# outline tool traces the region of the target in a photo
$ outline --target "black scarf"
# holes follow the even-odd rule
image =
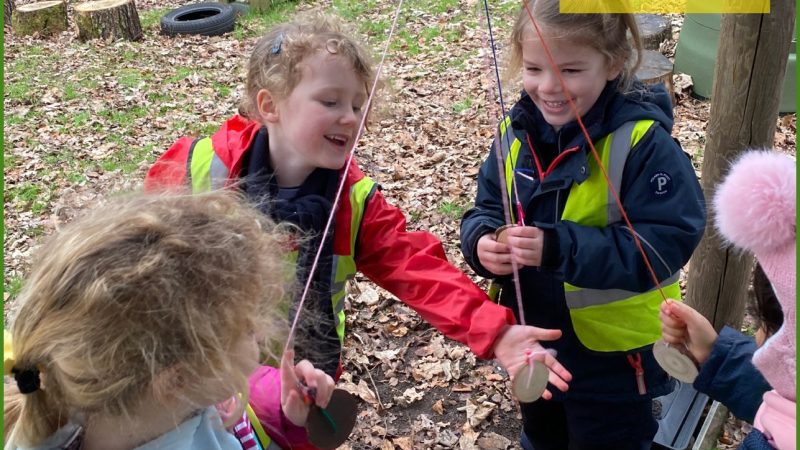
[[[296,277],[298,283],[295,301],[289,309],[289,321],[294,318],[299,300],[318,249],[323,247],[298,324],[296,343],[296,360],[308,359],[319,369],[334,377],[339,365],[341,346],[335,327],[331,296],[331,281],[333,250],[333,228],[329,232],[323,244],[322,235],[331,211],[333,200],[338,188],[339,172],[335,170],[316,168],[298,189],[293,199],[278,199],[278,187],[269,161],[267,129],[263,126],[255,138],[243,161],[241,177],[243,181],[242,187],[247,197],[276,222],[290,222],[302,231],[302,244],[298,253]]]

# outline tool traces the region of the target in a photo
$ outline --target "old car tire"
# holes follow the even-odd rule
[[[233,31],[236,13],[230,5],[216,2],[194,4],[186,5],[170,11],[161,18],[161,29],[163,34],[171,36],[182,34],[195,34],[209,36],[214,36]]]

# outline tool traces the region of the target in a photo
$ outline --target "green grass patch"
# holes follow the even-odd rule
[[[467,208],[465,206],[455,202],[445,201],[438,208],[438,212],[453,219],[460,219],[463,215]]]
[[[4,292],[9,294],[10,298],[16,298],[21,291],[23,286],[24,278],[20,276],[12,276],[8,282],[4,284]]]
[[[160,27],[160,21],[162,16],[169,12],[170,8],[159,8],[161,9],[148,10],[139,12],[140,23],[143,29],[146,29],[156,27]]]
[[[473,100],[471,97],[467,97],[467,98],[461,101],[456,103],[452,106],[453,110],[457,115],[471,108],[473,104]]]
[[[4,89],[6,98],[13,102],[22,103],[35,103],[35,94],[33,86],[29,79],[24,79],[19,81],[6,84]]]
[[[133,69],[120,69],[117,74],[117,80],[120,85],[124,87],[131,88],[137,88],[145,83],[145,77],[140,71]]]

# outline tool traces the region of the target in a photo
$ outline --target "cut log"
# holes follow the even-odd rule
[[[27,4],[18,6],[12,16],[12,29],[14,33],[23,36],[38,33],[44,36],[54,35],[67,30],[67,7],[65,2],[60,0]]]
[[[7,26],[11,25],[12,15],[15,8],[15,4],[14,0],[5,0],[4,5],[4,25]]]
[[[273,0],[250,0],[249,4],[252,12],[260,14],[265,13],[272,9]]]
[[[668,18],[661,15],[653,14],[636,14],[635,19],[641,36],[643,47],[648,50],[652,50],[659,51],[661,43],[672,38],[672,31],[671,24]]]
[[[139,17],[133,0],[99,0],[79,4],[74,7],[76,24],[79,32],[78,37],[81,41],[85,41],[96,38],[111,39],[140,40],[143,35]]]
[[[636,72],[637,78],[645,84],[651,84],[664,83],[670,95],[671,102],[673,100],[674,90],[672,80],[673,70],[673,66],[672,62],[658,51],[650,50],[645,50],[642,55],[642,61]]]

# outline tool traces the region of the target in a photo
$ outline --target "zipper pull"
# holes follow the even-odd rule
[[[636,381],[638,392],[641,395],[645,395],[647,392],[644,375],[644,371],[642,365],[642,359],[640,353],[636,353],[635,355],[626,355],[629,363],[635,371]]]
[[[520,226],[524,226],[525,224],[525,220],[524,211],[520,201],[518,200],[517,199],[516,205],[518,221],[518,225]]]

